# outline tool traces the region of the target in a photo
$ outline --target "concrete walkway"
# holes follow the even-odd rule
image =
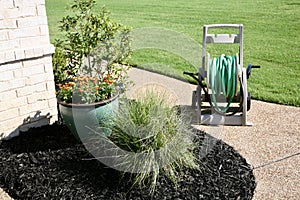
[[[12,199],[1,187],[0,190],[0,200],[12,200]]]
[[[191,116],[192,125],[222,140],[234,148],[246,159],[249,164],[253,166],[257,184],[254,199],[258,200],[267,199],[300,199],[300,108],[267,103],[253,100],[251,109],[248,113],[248,120],[254,123],[253,127],[231,126],[221,126],[217,127],[197,125],[196,115],[197,111],[192,111]],[[128,95],[133,95],[144,88],[152,87],[162,90],[170,96],[171,101],[189,109],[192,101],[192,92],[195,88],[195,86],[181,81],[157,74],[134,68],[129,73],[130,78],[136,85],[129,91]]]

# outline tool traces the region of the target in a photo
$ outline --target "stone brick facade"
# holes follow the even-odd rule
[[[20,130],[26,130],[31,127],[40,126],[53,123],[57,118],[57,106],[55,94],[55,88],[52,67],[52,60],[51,56],[54,52],[54,46],[50,44],[47,19],[45,5],[45,0],[0,0],[0,139],[14,136],[18,134]]]

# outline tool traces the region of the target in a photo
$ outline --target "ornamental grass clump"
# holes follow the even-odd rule
[[[109,139],[116,147],[130,153],[122,154],[115,163],[119,166],[122,166],[125,171],[129,173],[134,185],[149,187],[151,192],[154,191],[159,175],[163,174],[175,183],[180,179],[180,174],[184,168],[198,168],[197,162],[193,152],[195,145],[193,141],[194,135],[189,125],[185,120],[183,115],[178,115],[178,109],[172,108],[167,104],[166,98],[157,95],[152,91],[147,91],[143,97],[123,103],[114,118],[110,128],[112,131]]]

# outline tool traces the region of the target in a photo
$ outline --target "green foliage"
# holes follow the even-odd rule
[[[95,1],[91,0],[75,0],[71,6],[73,13],[74,14],[66,16],[59,22],[61,23],[60,30],[66,33],[65,35],[66,39],[63,42],[67,57],[68,61],[68,65],[69,73],[73,76],[77,74],[79,70],[83,63],[83,59],[90,56],[91,51],[97,47],[100,43],[109,39],[115,35],[120,25],[114,22],[109,18],[108,13],[104,8],[97,14],[94,14],[91,9],[95,6]]]
[[[57,47],[61,48],[65,51],[65,55],[67,62],[66,70],[69,76],[74,76],[78,74],[84,62],[84,59],[89,59],[97,50],[97,54],[100,48],[106,48],[108,54],[112,54],[114,57],[110,61],[111,63],[123,61],[131,54],[129,32],[129,28],[123,27],[119,24],[115,22],[110,18],[109,13],[104,7],[96,14],[92,11],[96,3],[94,0],[75,0],[71,6],[72,14],[63,17],[60,23],[59,30],[65,34],[63,39],[57,39],[55,43]],[[116,38],[119,39],[119,44],[116,46]],[[108,58],[102,56],[101,59],[104,60]],[[113,51],[107,47],[114,47]],[[87,66],[90,67],[90,59]]]
[[[184,167],[197,168],[196,160],[192,151],[195,145],[193,142],[193,133],[182,115],[178,115],[178,110],[174,108],[170,108],[164,96],[158,96],[154,91],[148,91],[146,95],[134,101],[125,102],[120,108],[119,112],[116,113],[110,128],[113,131],[109,139],[120,148],[126,151],[135,153],[135,156],[129,156],[124,159],[124,163],[128,163],[128,169],[131,169],[131,177],[134,183],[140,187],[147,186],[150,182],[150,191],[153,192],[159,174],[164,174],[168,177],[175,183],[179,180],[181,171]]]
[[[52,61],[54,77],[55,83],[58,84],[66,79],[67,75],[67,71],[66,58],[65,52],[60,48],[58,46],[55,48],[55,52],[52,56]]]
[[[82,78],[89,79],[93,77],[96,83],[80,82],[80,86],[75,81],[75,85],[69,86],[68,82],[59,86],[58,97],[67,102],[72,102],[73,95],[79,95],[78,103],[90,103],[96,101],[104,100],[110,97],[121,84],[126,85],[128,67],[121,64],[131,55],[131,48],[130,29],[119,24],[110,19],[109,13],[104,7],[96,13],[93,9],[96,3],[94,0],[74,0],[71,6],[72,13],[62,18],[60,22],[59,30],[64,34],[64,38],[55,41],[56,51],[53,57],[53,67],[56,83],[61,83],[67,79],[80,79]],[[107,84],[107,76],[114,80],[111,83]],[[96,91],[94,89],[95,86],[100,87]],[[82,90],[85,92],[77,92]],[[95,91],[97,93],[91,94]]]

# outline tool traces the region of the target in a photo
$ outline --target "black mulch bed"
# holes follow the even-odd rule
[[[16,199],[132,199],[151,199],[147,189],[132,188],[127,176],[123,176],[117,171],[106,167],[96,160],[83,160],[91,156],[85,150],[83,146],[75,140],[66,127],[56,124],[40,128],[32,129],[16,138],[6,141],[0,141],[0,186],[11,196]],[[216,142],[212,150],[205,157],[201,159],[201,171],[190,170],[186,169],[184,176],[184,181],[180,181],[176,187],[164,177],[160,176],[154,193],[152,199],[238,199],[252,199],[256,185],[254,176],[251,167],[247,164],[245,159],[232,148],[223,142],[210,138]],[[198,131],[199,141],[206,134]]]

